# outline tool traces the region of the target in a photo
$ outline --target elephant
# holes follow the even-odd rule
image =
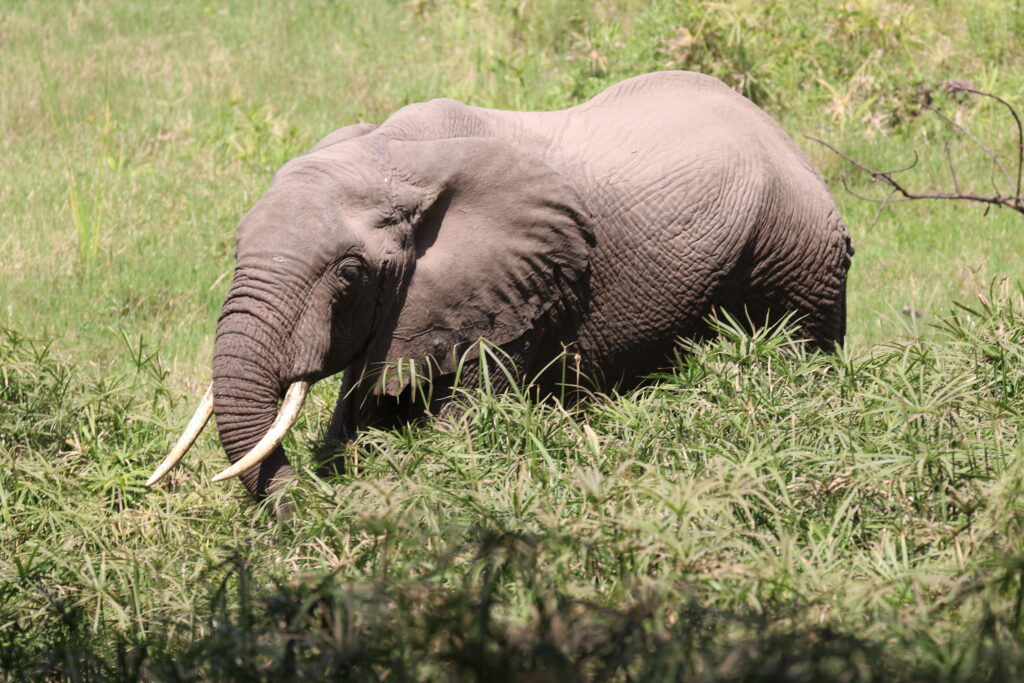
[[[457,371],[469,386],[480,376],[481,339],[500,351],[514,378],[532,378],[540,391],[556,380],[542,371],[564,351],[573,357],[581,375],[621,389],[633,388],[672,361],[681,339],[702,339],[710,334],[709,317],[720,310],[742,320],[771,323],[793,315],[801,338],[811,348],[829,351],[844,341],[846,282],[853,252],[848,232],[823,181],[795,143],[768,114],[712,76],[673,70],[637,76],[611,86],[587,102],[560,111],[502,111],[440,99],[404,106],[380,124],[358,123],[338,129],[278,170],[268,190],[237,226],[234,278],[217,322],[211,386],[182,437],[147,484],[151,485],[179,461],[212,414],[231,466],[213,480],[240,476],[249,494],[258,499],[280,487],[293,473],[281,444],[313,382],[344,371],[341,392],[324,441],[333,449],[367,425],[385,428],[456,406],[453,377]],[[414,374],[393,371],[405,362],[429,369],[430,400],[413,390]]]

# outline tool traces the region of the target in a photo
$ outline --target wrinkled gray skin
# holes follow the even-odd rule
[[[351,438],[357,427],[370,424],[387,427],[423,412],[396,378],[374,382],[374,369],[401,358],[432,359],[437,374],[452,373],[454,356],[482,337],[505,349],[523,376],[532,376],[566,345],[579,356],[581,373],[627,388],[668,362],[678,339],[707,335],[705,319],[715,307],[758,322],[794,311],[810,344],[828,350],[844,339],[845,285],[852,252],[848,234],[823,183],[793,141],[761,110],[713,78],[684,71],[640,76],[615,85],[583,105],[557,112],[509,112],[471,107],[448,99],[406,106],[378,126],[362,123],[340,129],[279,170],[269,190],[237,227],[237,270],[218,323],[214,357],[214,406],[220,438],[232,463],[247,453],[274,421],[277,401],[293,380],[315,381],[344,370],[343,390],[328,433],[329,449]],[[284,451],[280,449],[242,478],[252,496],[263,497],[292,472]],[[449,377],[439,376],[432,411],[442,410]]]

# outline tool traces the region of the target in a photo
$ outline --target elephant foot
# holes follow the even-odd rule
[[[282,495],[277,497],[272,503],[271,511],[274,517],[280,522],[286,522],[290,520],[293,509],[292,501],[290,497]]]
[[[316,460],[318,464],[316,475],[321,478],[329,478],[343,475],[346,470],[346,446],[351,441],[328,437],[321,445],[316,454]]]
[[[250,488],[250,493],[257,503],[263,505],[270,514],[279,521],[288,521],[292,511],[292,498],[287,489],[295,484],[296,474],[290,464],[280,464],[269,472],[265,472],[255,484],[256,488],[255,492]],[[245,482],[245,474],[242,481]]]

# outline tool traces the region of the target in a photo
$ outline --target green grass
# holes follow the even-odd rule
[[[0,532],[0,668],[10,679],[376,678],[538,680],[794,679],[1019,679],[1023,670],[1022,447],[1024,218],[960,203],[867,204],[841,188],[883,198],[884,190],[802,135],[820,136],[876,167],[897,167],[922,157],[907,179],[916,188],[952,186],[943,145],[948,141],[963,186],[988,193],[993,172],[984,156],[920,106],[925,95],[1011,161],[1015,143],[1009,119],[995,102],[945,98],[936,86],[948,78],[967,78],[1024,109],[1024,8],[1017,0],[683,3],[618,0],[125,3],[7,3],[0,12]],[[781,332],[748,338],[724,325],[722,339],[689,354],[653,387],[571,408],[482,393],[452,422],[363,434],[346,476],[326,483],[306,472],[290,495],[299,514],[283,523],[245,500],[239,487],[208,484],[225,461],[213,435],[204,436],[185,464],[153,492],[142,486],[208,381],[213,327],[232,270],[233,226],[263,191],[276,167],[343,123],[382,119],[403,104],[444,95],[482,106],[541,110],[569,106],[630,75],[661,68],[692,68],[718,75],[770,111],[810,155],[836,196],[857,248],[849,288],[849,345],[839,357],[806,356]],[[326,422],[337,381],[319,384],[289,446],[303,469]]]
[[[576,411],[511,395],[475,394],[465,414],[449,423],[365,434],[352,471],[330,484],[306,475],[288,493],[298,514],[284,523],[238,501],[238,491],[204,484],[220,461],[195,457],[162,488],[147,494],[140,485],[153,453],[165,441],[166,373],[135,347],[135,371],[89,384],[33,341],[8,334],[3,344],[3,449],[12,456],[0,484],[4,549],[17,549],[0,568],[7,670],[23,675],[110,675],[135,661],[147,676],[173,678],[346,674],[358,677],[508,676],[512,671],[542,669],[553,675],[727,678],[758,676],[849,680],[1009,676],[1024,666],[1020,637],[1024,585],[1020,528],[1024,467],[1018,436],[1024,426],[1024,297],[1018,290],[943,319],[933,338],[888,345],[869,355],[807,356],[782,330],[748,337],[725,323],[720,342],[695,349],[655,386],[620,398],[596,397]],[[309,414],[296,437],[299,455],[321,427]]]

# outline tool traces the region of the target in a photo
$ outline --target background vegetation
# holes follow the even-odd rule
[[[1013,190],[987,159],[925,107],[934,105],[1012,162],[1016,139],[998,104],[947,95],[942,83],[961,77],[1024,108],[1024,7],[1019,0],[838,1],[414,0],[407,2],[106,2],[0,4],[0,530],[0,668],[9,678],[377,678],[537,680],[1019,678],[1024,668],[1021,626],[1024,591],[1022,417],[1024,219],[1009,212],[935,201],[878,208],[842,192],[843,176],[858,193],[885,195],[803,134],[822,136],[876,167],[899,167],[922,154],[908,181],[919,187],[951,187],[945,142],[962,184],[981,192]],[[663,68],[692,68],[717,75],[771,112],[808,152],[833,189],[857,248],[850,285],[849,345],[840,357],[806,357],[780,331],[748,339],[724,324],[722,341],[694,351],[654,387],[622,397],[600,397],[575,410],[482,393],[455,423],[364,434],[349,474],[328,483],[307,476],[289,493],[301,513],[283,524],[245,500],[239,487],[207,483],[224,458],[209,435],[167,484],[147,493],[142,485],[208,381],[213,325],[232,270],[233,226],[266,187],[275,168],[345,122],[381,120],[401,105],[443,95],[491,107],[541,109],[567,107],[630,75]],[[322,382],[290,447],[301,465],[323,427],[337,382]]]

